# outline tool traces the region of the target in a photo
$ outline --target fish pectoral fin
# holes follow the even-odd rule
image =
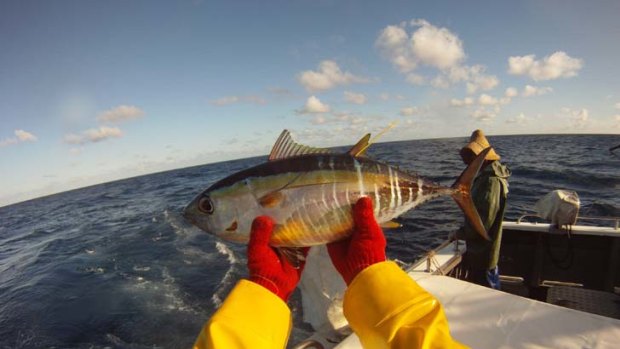
[[[299,269],[306,261],[306,255],[305,250],[308,248],[296,247],[280,247],[282,248],[277,248],[277,250],[281,256],[289,262],[295,269]]]
[[[279,204],[284,200],[284,194],[280,191],[275,191],[267,194],[263,196],[258,199],[258,203],[263,207],[267,208],[271,208],[275,207]]]
[[[382,222],[384,223],[379,224],[381,228],[389,229],[393,229],[402,227],[402,224],[392,220],[393,221]]]
[[[226,231],[233,232],[237,230],[238,226],[238,222],[236,220],[231,223],[231,224],[227,229],[226,227]]]

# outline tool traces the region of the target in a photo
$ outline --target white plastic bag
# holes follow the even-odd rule
[[[554,190],[536,202],[535,209],[540,217],[544,219],[549,220],[554,224],[559,226],[564,225],[572,225],[576,223],[577,218],[580,206],[580,202],[577,192],[566,190]]]

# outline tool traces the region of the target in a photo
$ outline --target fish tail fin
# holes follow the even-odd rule
[[[466,168],[452,186],[453,191],[452,196],[453,198],[464,213],[467,219],[472,226],[484,239],[489,240],[490,239],[472,199],[471,194],[471,190],[472,184],[480,169],[481,168],[487,154],[491,149],[490,147],[483,150]]]

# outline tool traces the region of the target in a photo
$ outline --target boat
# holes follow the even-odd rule
[[[620,340],[620,218],[578,217],[568,226],[546,221],[537,215],[526,214],[513,221],[504,221],[499,267],[502,290],[500,291],[477,285],[466,281],[461,266],[462,257],[466,250],[465,242],[460,240],[447,240],[404,269],[418,283],[442,303],[454,338],[472,348],[616,348]],[[311,309],[304,304],[304,312],[310,312],[309,319],[318,330],[309,338],[294,346],[293,349],[312,348],[335,348],[339,349],[362,348],[358,338],[346,325],[346,320],[334,319],[342,295],[322,285],[313,290],[311,281],[302,285],[302,298],[314,294]],[[331,294],[332,304],[327,299],[318,302],[316,293]],[[321,325],[316,325],[321,313],[330,313]],[[310,267],[309,279],[317,272]],[[319,275],[323,280],[330,279],[324,275]]]

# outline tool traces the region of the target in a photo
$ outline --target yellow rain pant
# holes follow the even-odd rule
[[[255,348],[259,349],[266,348],[285,348],[292,325],[291,313],[286,303],[266,288],[248,280],[240,280],[228,296],[222,305],[205,325],[195,343],[193,348]]]
[[[423,289],[393,262],[382,262],[370,266],[355,277],[345,294],[344,301],[344,313],[351,327],[358,336],[364,348],[414,348],[418,349],[445,348],[468,348],[453,340],[450,334],[448,323],[441,305],[434,297]]]
[[[344,314],[365,348],[405,348],[409,349],[422,348],[468,348],[452,339],[442,306],[434,297],[424,290],[393,262],[382,262],[370,266],[357,275],[345,293],[344,302]],[[285,348],[292,322],[289,308],[280,298],[261,286],[242,279],[234,288],[221,307],[204,326],[193,348]]]

